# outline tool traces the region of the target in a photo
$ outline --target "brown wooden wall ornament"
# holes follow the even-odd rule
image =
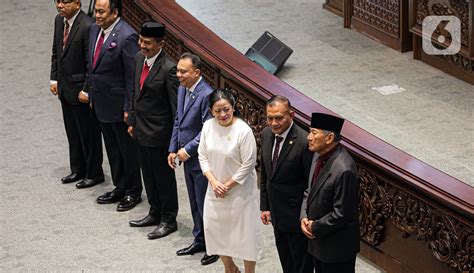
[[[474,273],[474,188],[467,185],[439,171],[377,138],[347,120],[342,133],[342,143],[356,160],[359,169],[360,181],[360,232],[362,239],[362,254],[389,272],[457,272]],[[165,51],[176,61],[182,53],[189,51],[200,56],[203,62],[202,75],[215,88],[229,88],[237,98],[237,108],[253,130],[258,144],[261,140],[261,131],[266,126],[265,101],[273,95],[282,95],[289,98],[296,113],[295,121],[304,128],[309,128],[311,112],[321,112],[335,114],[269,73],[248,59],[217,36],[172,0],[124,0],[124,18],[138,29],[143,19],[152,18],[164,24],[167,29]],[[410,245],[410,251],[400,251],[406,244]],[[413,253],[428,260],[420,261]],[[380,4],[383,0],[374,0],[370,3]]]
[[[427,63],[449,74],[459,78],[471,84],[474,84],[474,35],[473,30],[474,4],[472,0],[410,0],[410,13],[412,17],[410,30],[414,35],[413,42],[414,58]],[[422,46],[422,36],[423,38],[422,26],[423,20],[428,16],[454,16],[458,18],[461,24],[461,49],[458,54],[450,55],[429,55],[424,52]],[[427,38],[431,38],[434,46],[439,49],[443,49],[448,47],[450,43],[451,37],[450,33],[444,29],[444,24],[439,24],[432,37]],[[436,38],[440,35],[447,37],[446,43],[439,43]]]

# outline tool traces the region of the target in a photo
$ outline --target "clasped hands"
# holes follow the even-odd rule
[[[227,194],[231,188],[231,181],[227,181],[226,183],[222,183],[222,182],[216,179],[210,180],[210,182],[212,189],[214,193],[217,198],[225,198]]]
[[[309,239],[315,239],[315,237],[312,232],[312,225],[314,221],[307,218],[302,218],[300,224],[301,222],[301,229],[304,235]]]

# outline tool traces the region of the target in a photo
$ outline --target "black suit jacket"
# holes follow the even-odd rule
[[[281,147],[280,152],[275,170],[272,169],[272,153],[275,136],[269,127],[265,128],[262,133],[261,167],[260,208],[263,211],[270,211],[273,226],[278,230],[284,232],[301,232],[299,219],[301,206],[305,189],[307,188],[307,184],[312,155],[307,148],[306,132],[294,123],[290,129],[286,138]]]
[[[89,37],[89,29],[93,22],[92,18],[88,16],[81,10],[78,14],[70,30],[67,42],[63,51],[64,21],[64,17],[57,15],[55,19],[54,36],[53,41],[51,63],[51,74],[50,79],[58,82],[58,90],[59,98],[70,104],[80,104],[78,98],[78,94],[83,88],[87,73],[87,60]]]
[[[141,52],[138,52],[135,59],[135,67],[134,86],[129,113],[129,125],[133,126],[134,130],[133,136],[140,145],[150,147],[168,147],[172,133],[177,103],[177,91],[179,84],[176,74],[176,65],[162,50],[155,61],[140,91],[140,80],[145,58]]]
[[[309,182],[310,188],[306,190],[301,212],[301,218],[307,218],[314,221],[311,228],[315,239],[309,241],[308,252],[322,262],[333,263],[349,261],[354,258],[359,249],[359,224],[358,201],[359,184],[356,165],[353,159],[343,147],[339,146],[326,162],[320,173],[314,186],[311,186],[311,179],[313,175],[315,164],[317,160],[317,155],[313,159]]]

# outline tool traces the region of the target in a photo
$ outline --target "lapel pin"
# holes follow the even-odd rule
[[[293,141],[289,141],[289,145],[292,145],[293,143]]]

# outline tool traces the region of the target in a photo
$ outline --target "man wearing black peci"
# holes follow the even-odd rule
[[[158,22],[147,22],[142,25],[139,37],[140,52],[135,57],[135,74],[134,87],[131,99],[128,122],[128,133],[137,141],[139,148],[139,160],[143,175],[143,179],[150,208],[148,215],[142,219],[128,222],[133,227],[139,227],[159,225],[154,231],[148,234],[148,239],[154,239],[164,237],[177,230],[176,218],[178,211],[177,184],[174,170],[167,165],[168,149],[175,117],[177,100],[177,91],[179,84],[176,74],[176,65],[166,54],[163,49],[164,43],[165,27]]]

